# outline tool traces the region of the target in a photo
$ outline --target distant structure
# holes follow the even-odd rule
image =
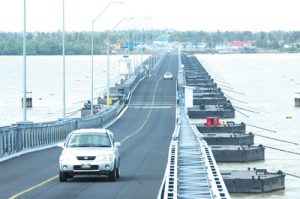
[[[163,34],[165,35],[160,35],[153,39],[153,44],[159,46],[164,46],[168,45],[169,41],[169,39],[170,35],[168,34]]]
[[[242,52],[254,52],[256,51],[256,47],[253,45],[255,42],[255,40],[249,40],[245,41],[237,40],[233,40],[230,42],[217,45],[216,46],[216,50],[220,53],[225,53]]]
[[[236,40],[232,40],[231,43],[231,47],[234,48],[240,48],[251,47],[254,42],[255,44],[255,41],[251,40],[244,41]]]
[[[183,42],[182,45],[183,46],[182,50],[183,52],[192,53],[219,53],[223,54],[232,53],[254,53],[259,52],[259,50],[255,45],[256,40],[249,40],[243,41],[236,39],[235,39],[231,41],[226,41],[221,43],[213,44],[206,43],[202,42],[202,43],[187,42]]]
[[[295,97],[295,107],[300,107],[300,95],[299,95]]]

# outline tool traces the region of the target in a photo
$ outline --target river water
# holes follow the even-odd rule
[[[300,108],[294,107],[294,101],[295,93],[300,92],[300,54],[233,54],[231,55],[198,55],[197,57],[213,78],[214,77],[224,92],[232,98],[232,102],[238,109],[241,113],[237,112],[235,121],[247,123],[276,131],[276,133],[273,133],[255,128],[247,127],[247,131],[251,131],[258,134],[294,142],[300,144]],[[275,172],[279,170],[300,176],[300,156],[270,149],[266,149],[265,160],[256,162],[246,163],[228,163],[219,164],[220,169],[244,169],[256,167],[257,168],[268,169],[268,171]],[[286,198],[291,199],[300,199],[300,179],[289,176],[286,176],[286,189],[282,191],[278,191],[265,194],[231,194],[232,198],[240,198],[255,199],[259,198],[280,199]],[[300,145],[289,144],[255,136],[255,144],[260,144],[300,153]],[[243,110],[248,109],[257,113]]]
[[[270,132],[248,127],[247,130],[258,134],[300,143],[300,108],[294,108],[294,102],[295,92],[300,92],[300,54],[235,54],[231,55],[197,55],[200,61],[223,89],[226,94],[231,97],[234,106],[257,112],[255,113],[239,109],[242,114],[236,113],[236,122],[244,122],[276,131],[277,133]],[[61,88],[62,78],[62,56],[27,56],[27,77],[28,91],[32,91],[33,103],[33,108],[27,110],[28,120],[36,122],[55,120],[62,117],[62,92]],[[22,120],[21,98],[22,94],[22,56],[0,56],[0,126],[8,125]],[[66,56],[66,96],[67,112],[71,113],[81,108],[84,102],[90,98],[91,66],[91,56]],[[265,161],[246,163],[219,164],[221,169],[245,169],[249,167],[264,168],[272,172],[280,170],[289,173],[299,175],[300,156],[269,149],[266,149]],[[253,199],[259,198],[280,199],[284,198],[293,199],[300,198],[300,179],[286,176],[286,190],[264,194],[231,194],[233,198],[244,198]],[[94,95],[104,91],[106,84],[106,56],[94,56]],[[255,136],[255,143],[296,152],[300,151],[299,145],[288,144]],[[116,81],[120,77],[118,68],[120,56],[111,56],[111,78]]]
[[[33,104],[33,108],[28,108],[27,115],[27,120],[35,122],[48,121],[55,120],[62,117],[62,56],[27,56],[27,91],[32,91]],[[21,106],[21,99],[23,95],[23,89],[22,85],[23,81],[23,58],[20,56],[0,56],[0,118],[0,126],[9,125],[23,120],[23,112]],[[84,101],[91,99],[91,56],[66,56],[66,111],[68,116],[75,111],[83,107]],[[94,96],[105,91],[106,83],[106,65],[107,61],[106,56],[94,56]],[[119,80],[119,61],[121,56],[116,55],[111,57],[111,70],[110,70],[112,85]]]

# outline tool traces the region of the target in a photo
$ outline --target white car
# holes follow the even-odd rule
[[[171,72],[166,72],[164,75],[164,80],[169,80],[167,79],[172,80],[173,78],[173,76]]]
[[[113,133],[106,129],[82,129],[80,130],[76,130],[70,133],[67,137],[65,143],[59,145],[63,147],[63,150],[59,159],[59,178],[60,182],[64,182],[69,178],[71,178],[76,175],[106,175],[113,181],[120,177],[120,157],[118,149],[120,147],[120,143],[114,141]]]

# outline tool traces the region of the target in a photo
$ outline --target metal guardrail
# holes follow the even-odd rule
[[[201,145],[201,154],[202,152],[204,158],[203,160],[207,166],[207,172],[209,180],[211,183],[211,187],[213,191],[214,195],[215,198],[226,199],[230,199],[230,196],[227,189],[222,177],[221,173],[214,158],[213,154],[210,147],[207,144],[202,135],[198,130],[195,125],[191,125],[195,138],[199,145]]]
[[[177,124],[176,126],[173,134],[171,143],[169,148],[169,152],[168,161],[165,174],[165,178],[164,189],[163,199],[173,199],[177,198],[177,176],[178,154],[178,137],[180,126],[180,124]]]
[[[82,128],[97,128],[101,127],[112,119],[116,116],[117,110],[120,105],[121,104],[117,103],[109,109],[108,109],[98,114],[81,118],[64,120],[51,122],[39,123],[21,123],[13,125],[9,127],[0,127],[0,158],[2,158],[19,152],[52,144],[56,143],[60,141],[64,140],[68,133],[74,130]]]
[[[230,196],[224,183],[222,177],[212,153],[211,149],[203,139],[197,128],[189,123],[186,114],[182,108],[180,116],[177,109],[176,123],[175,128],[170,145],[169,150],[168,162],[166,168],[165,174],[161,189],[158,195],[157,199],[178,199],[176,198],[185,199],[201,198],[218,199],[230,199]]]
[[[151,68],[151,73],[153,74],[157,73],[158,69],[159,71],[160,66],[164,61],[166,58],[166,53],[161,53],[163,54],[159,54],[159,59],[157,63],[152,67],[154,68]]]
[[[91,115],[85,117],[78,120],[78,129],[87,128],[100,128],[104,126],[104,124],[105,124],[116,116],[118,110],[121,105],[119,102],[116,102],[112,107],[108,108],[96,115],[91,116]]]
[[[180,131],[178,157],[179,161],[178,164],[178,198],[190,198],[188,199],[197,198],[214,198],[213,190],[210,182],[208,176],[207,166],[204,160],[204,156],[201,152],[202,145],[199,144],[196,139],[193,131],[190,125],[183,109],[181,111],[181,117],[182,123]]]

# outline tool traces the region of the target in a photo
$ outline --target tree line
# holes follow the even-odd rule
[[[129,41],[140,41],[141,37],[143,42],[152,42],[157,36],[165,34],[169,35],[169,42],[174,42],[189,43],[193,45],[202,44],[206,44],[208,48],[214,48],[215,46],[230,42],[234,40],[247,41],[254,41],[253,45],[258,48],[292,52],[300,52],[300,31],[279,31],[261,32],[239,31],[227,31],[223,32],[219,31],[212,32],[198,31],[185,31],[163,30],[144,30],[142,34],[138,31],[134,30],[129,31],[101,32],[94,32],[94,54],[105,54],[106,50],[106,39],[109,33],[111,44],[119,43],[122,49],[125,45],[124,44]],[[62,32],[58,31],[56,32],[31,32],[27,33],[27,41],[26,50],[28,55],[58,55],[62,54]],[[91,32],[65,32],[65,53],[68,55],[87,55],[91,54]],[[20,55],[24,52],[22,46],[23,42],[22,33],[10,32],[0,32],[0,55]]]

